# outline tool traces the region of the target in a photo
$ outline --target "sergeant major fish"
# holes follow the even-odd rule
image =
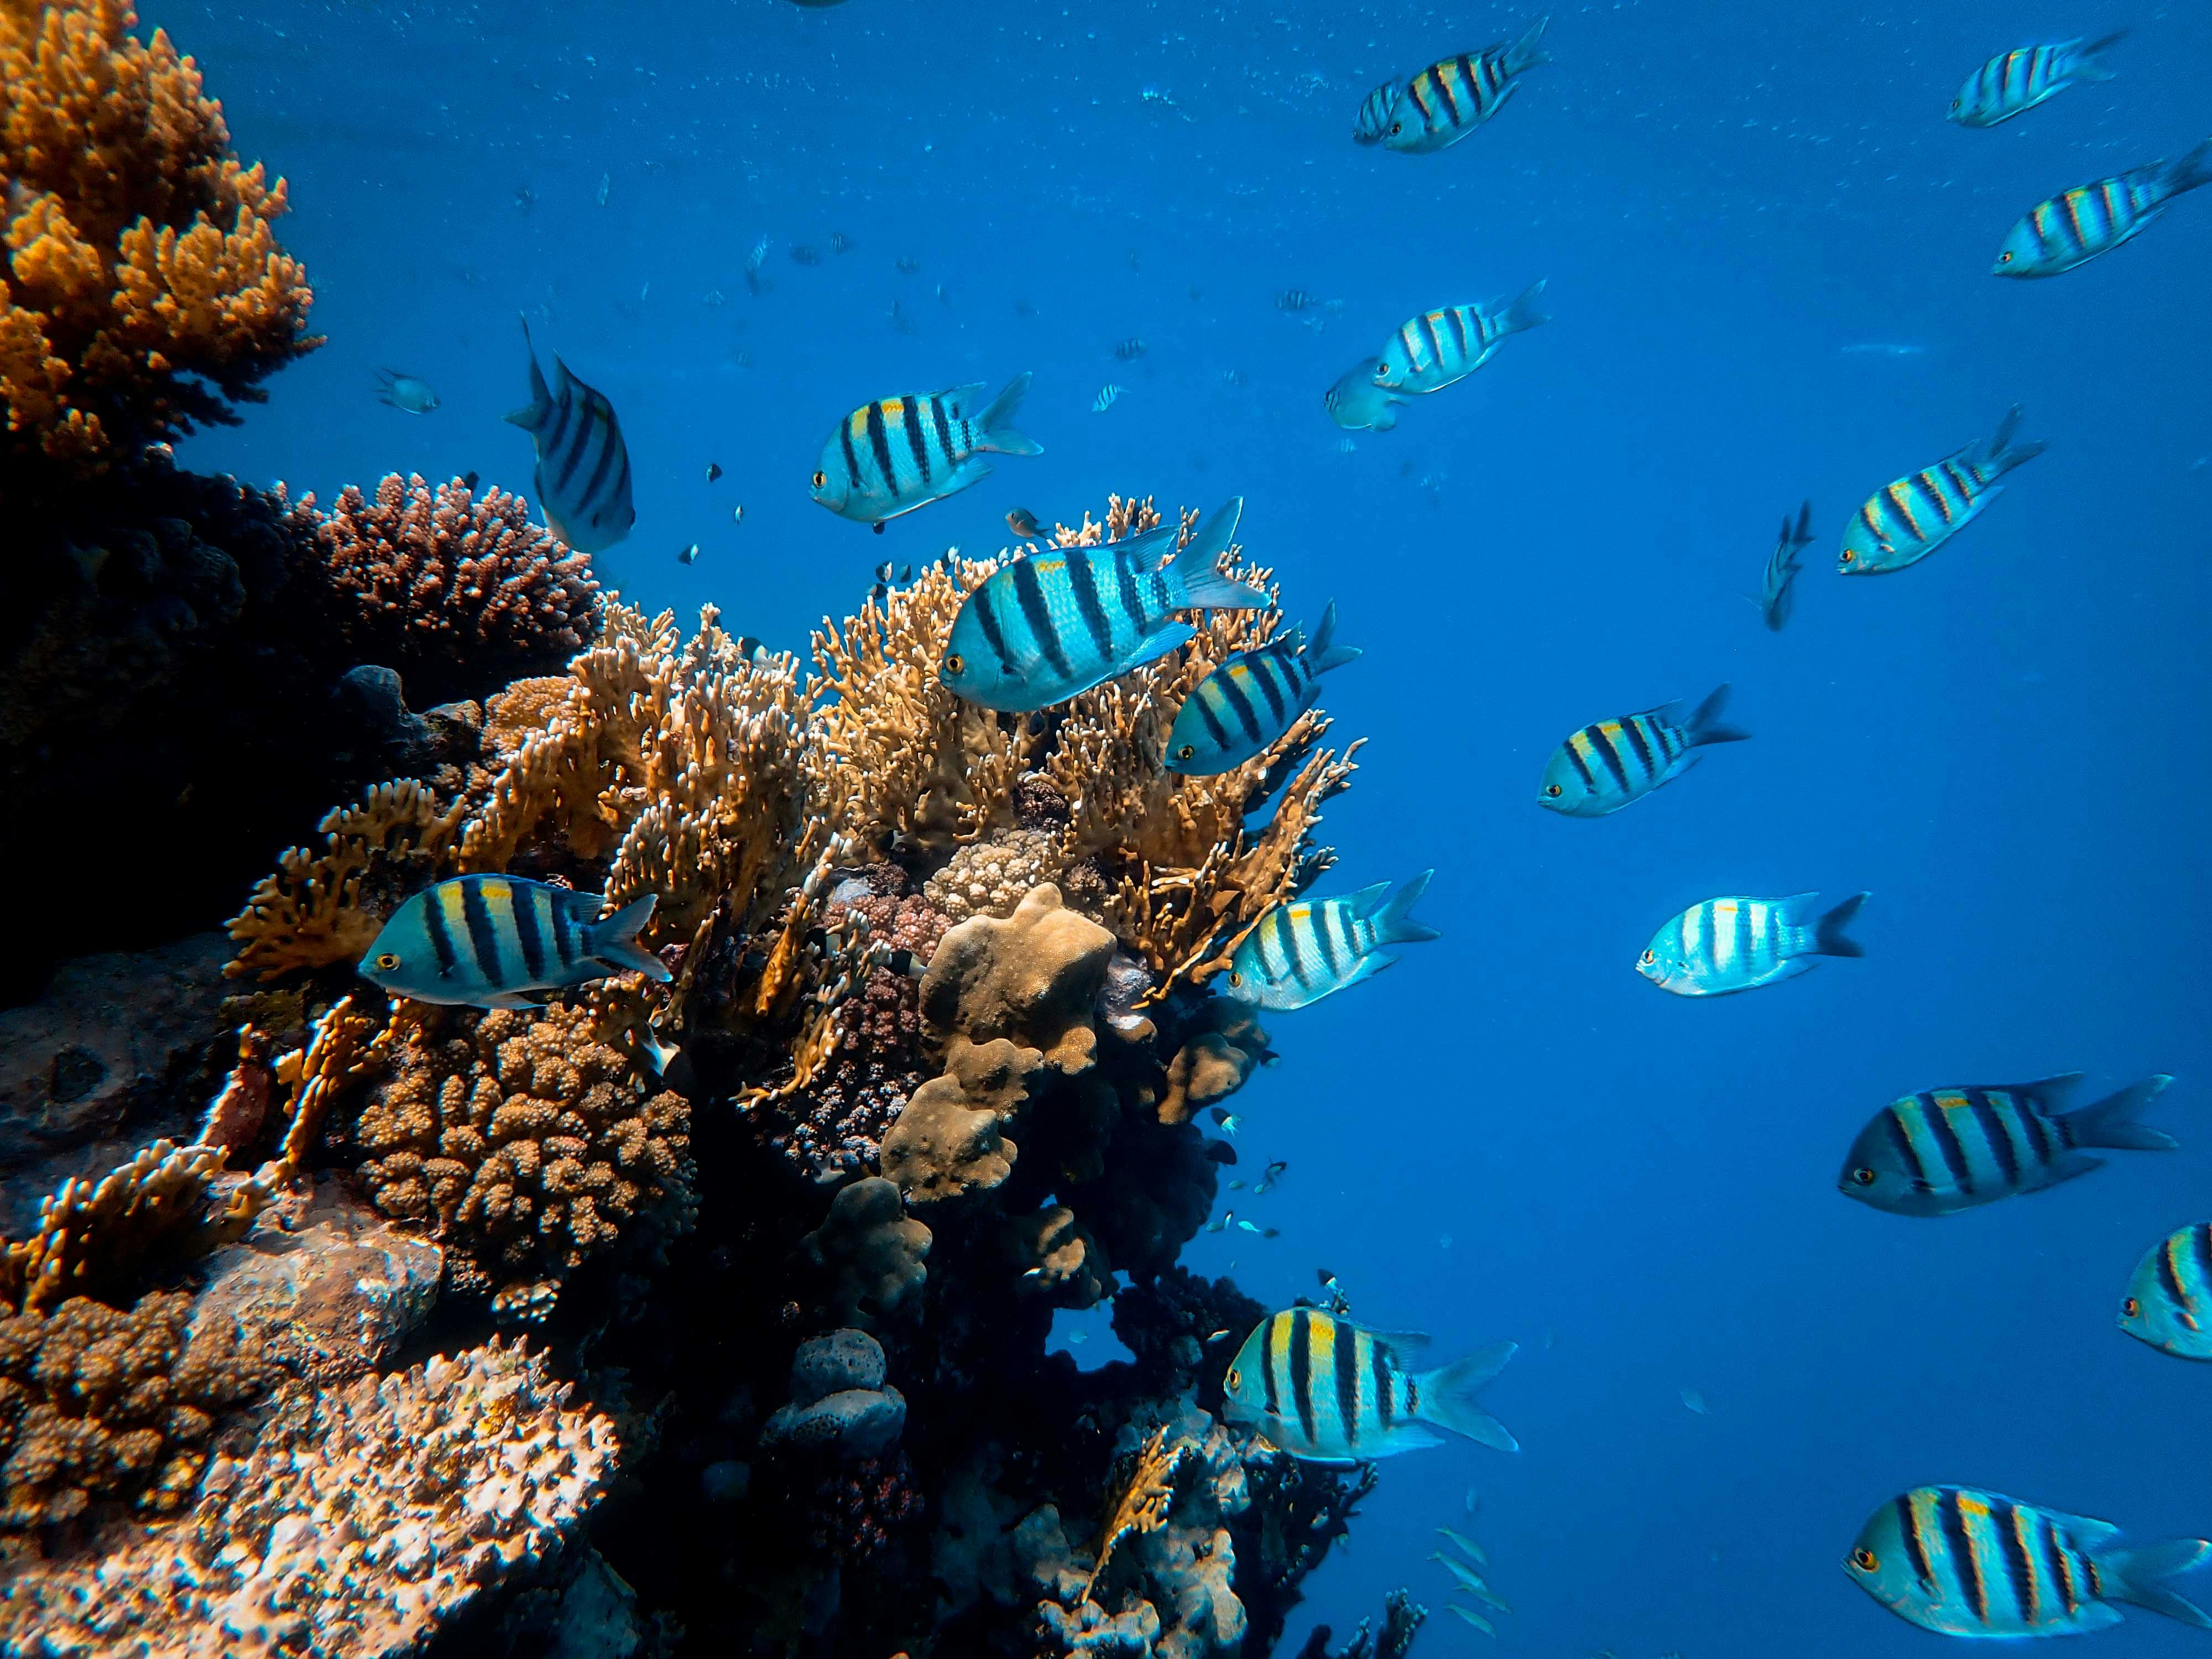
[[[526,318],[522,324],[530,356],[532,404],[503,417],[531,434],[537,456],[533,483],[548,528],[576,551],[593,555],[624,539],[635,522],[629,459],[613,407],[605,395],[576,378],[556,354],[554,386],[550,388],[538,365]]]
[[[2135,237],[2162,214],[2173,198],[2212,181],[2212,137],[2179,159],[2150,162],[2120,175],[2069,190],[2034,207],[2012,229],[2002,242],[1991,273],[2003,277],[2033,278],[2053,276],[2073,269]]]
[[[1762,592],[1756,601],[1768,630],[1779,631],[1785,626],[1793,608],[1793,583],[1801,567],[1796,556],[1814,539],[1811,531],[1809,501],[1804,502],[1794,526],[1787,514],[1783,520],[1775,548],[1767,564]]]
[[[1403,82],[1394,79],[1375,88],[1364,99],[1356,118],[1353,137],[1354,142],[1370,147],[1382,143],[1390,125],[1393,113],[1403,89]]]
[[[884,522],[967,489],[993,471],[982,453],[1040,455],[1042,447],[1014,429],[1011,423],[1032,378],[1027,371],[1017,375],[981,413],[969,413],[986,386],[981,381],[932,394],[902,394],[864,404],[842,420],[825,443],[811,480],[813,499],[838,515],[871,526],[880,534]]]
[[[1426,1350],[1425,1335],[1371,1331],[1317,1309],[1299,1307],[1269,1316],[1247,1337],[1224,1374],[1225,1413],[1231,1420],[1255,1425],[1270,1443],[1297,1459],[1335,1462],[1373,1459],[1443,1443],[1430,1427],[1440,1427],[1504,1451],[1518,1450],[1517,1442],[1477,1401],[1478,1392],[1500,1372],[1517,1349],[1510,1341],[1493,1345],[1445,1367],[1418,1373],[1406,1370],[1401,1357]]]
[[[1970,128],[1991,128],[2033,107],[2078,82],[2100,82],[2112,79],[2114,72],[2100,62],[2102,54],[2126,37],[2123,28],[2091,43],[2081,39],[2020,48],[1991,58],[1968,77],[1950,105],[1948,119]]]
[[[1453,307],[1420,314],[1401,325],[1384,349],[1374,384],[1385,390],[1419,395],[1435,392],[1474,373],[1487,362],[1504,337],[1552,320],[1538,304],[1547,280],[1540,280],[1511,301]]]
[[[1385,945],[1434,940],[1438,933],[1412,920],[1411,910],[1423,895],[1434,871],[1424,871],[1392,895],[1388,882],[1377,883],[1349,895],[1316,901],[1302,899],[1278,903],[1263,915],[1233,951],[1224,993],[1233,1000],[1280,1011],[1300,1008],[1375,975],[1399,959]]]
[[[1660,928],[1638,961],[1638,971],[1662,988],[1682,996],[1718,995],[1748,990],[1790,978],[1809,970],[1820,957],[1861,957],[1863,950],[1842,932],[1870,894],[1857,894],[1815,918],[1811,914],[1818,895],[1808,893],[1784,898],[1723,896],[1692,907]]]
[[[1177,611],[1258,609],[1270,603],[1269,596],[1217,571],[1214,561],[1232,542],[1243,503],[1238,496],[1218,511],[1177,554],[1178,525],[1168,524],[1098,549],[1048,547],[1018,556],[967,595],[949,633],[939,677],[953,691],[973,703],[1005,712],[1026,713],[1048,707],[1176,649],[1194,637],[1192,627],[1172,617]]]
[[[2040,455],[2047,446],[2040,442],[2012,444],[2022,411],[2017,404],[2009,410],[1992,439],[1984,444],[1970,445],[1942,461],[1887,484],[1869,497],[1847,523],[1837,567],[1842,574],[1881,574],[1906,568],[1929,556],[1978,517],[2006,488],[1998,481],[2012,470]]]
[[[1747,740],[1749,734],[1719,724],[1730,688],[1723,684],[1686,715],[1680,702],[1588,726],[1564,740],[1548,762],[1540,787],[1539,805],[1567,816],[1593,817],[1614,812],[1679,776],[1698,760],[1697,750],[1711,744]]]
[[[1972,1085],[1934,1089],[1896,1100],[1875,1115],[1854,1141],[1838,1181],[1844,1195],[1888,1212],[1923,1218],[1948,1214],[2020,1194],[2041,1191],[2100,1168],[2105,1163],[2083,1149],[2173,1150],[2179,1146],[2172,1137],[2136,1121],[2172,1081],[2166,1075],[2153,1075],[2086,1108],[2063,1109],[2081,1075],[2076,1073],[2015,1085]]]
[[[1207,673],[1182,703],[1170,733],[1163,763],[1169,770],[1191,775],[1211,775],[1231,770],[1273,745],[1316,699],[1319,675],[1357,659],[1361,651],[1333,644],[1335,615],[1333,600],[1325,609],[1310,645],[1297,629],[1262,646],[1234,653]]]
[[[422,1002],[494,1008],[528,1008],[538,1004],[525,993],[555,989],[633,970],[660,983],[671,980],[670,969],[640,946],[635,937],[652,915],[656,896],[649,893],[602,919],[603,897],[502,874],[477,874],[444,880],[411,897],[393,914],[357,965],[360,975],[389,991]]]
[[[2147,1252],[2132,1275],[2121,1306],[2119,1328],[2153,1347],[2176,1358],[2212,1362],[2212,1224],[2199,1223],[2177,1229]]]
[[[2187,1538],[2125,1550],[2116,1546],[2120,1529],[2112,1523],[2042,1508],[1989,1491],[1934,1485],[1911,1490],[1880,1507],[1861,1529],[1843,1567],[1863,1589],[1903,1620],[1938,1633],[1968,1638],[2046,1637],[2083,1632],[2121,1623],[2117,1601],[2136,1605],[2192,1626],[2212,1628],[2212,1617],[2159,1582],[2195,1566],[2212,1554],[2212,1541]]]
[[[426,414],[441,407],[441,400],[432,387],[421,379],[386,368],[380,368],[376,372],[380,386],[377,399],[383,404],[415,415]]]
[[[1518,77],[1528,70],[1552,60],[1538,44],[1549,22],[1546,16],[1511,44],[1503,42],[1437,61],[1409,77],[1397,95],[1380,140],[1387,149],[1407,154],[1432,153],[1453,145],[1492,118],[1517,88]]]
[[[1407,400],[1376,383],[1384,366],[1379,358],[1369,357],[1346,372],[1323,395],[1324,407],[1333,422],[1346,430],[1389,431],[1399,422],[1398,410]]]

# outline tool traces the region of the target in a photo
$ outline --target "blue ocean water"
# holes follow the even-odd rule
[[[1010,506],[1072,520],[1117,489],[1201,507],[1245,495],[1244,541],[1309,619],[1332,597],[1362,661],[1328,683],[1339,736],[1369,735],[1356,787],[1328,808],[1336,890],[1437,867],[1423,918],[1445,933],[1371,985],[1268,1023],[1284,1060],[1238,1097],[1244,1168],[1288,1159],[1280,1190],[1229,1205],[1280,1233],[1200,1235],[1183,1260],[1280,1304],[1333,1268],[1365,1320],[1431,1329],[1445,1354],[1508,1336],[1525,1347],[1487,1400],[1526,1446],[1517,1458],[1460,1443],[1396,1460],[1305,1609],[1343,1630],[1401,1583],[1440,1613],[1449,1583],[1424,1556],[1475,1489],[1508,1651],[1725,1658],[1931,1651],[1838,1571],[1865,1513],[1912,1484],[1961,1481],[2119,1522],[2142,1539],[2212,1531],[2204,1375],[2112,1328],[2128,1271],[2167,1228],[2207,1218],[2205,655],[2212,193],[2181,202],[2135,244],[2051,283],[1993,280],[1996,241],[2031,204],[2203,138],[2212,13],[2178,4],[2118,15],[1963,0],[1941,7],[1594,4],[1557,10],[1540,68],[1494,124],[1441,155],[1400,156],[1349,142],[1364,93],[1443,53],[1518,33],[1535,14],[1441,8],[917,5],[299,4],[147,6],[207,68],[242,155],[287,176],[325,348],[273,381],[269,407],[183,447],[186,465],[332,495],[396,469],[529,488],[529,440],[499,417],[527,398],[517,315],[619,408],[637,472],[635,531],[597,562],[603,578],[647,606],[720,605],[729,625],[786,647],[856,602],[877,562],[997,550]],[[2101,1090],[2165,1070],[2179,1154],[2133,1154],[2052,1194],[1930,1222],[1873,1213],[1834,1192],[1844,1149],[1877,1106],[1916,1088],[2081,1070]],[[870,397],[1007,377],[1036,373],[1021,423],[1047,450],[873,537],[810,502],[805,481],[836,417]],[[1662,995],[1631,969],[1659,923],[1709,895],[1866,890],[1865,957],[1751,995],[1700,1004]],[[1534,805],[1544,758],[1573,727],[1728,683],[1754,738],[1617,817],[1575,823]],[[1901,575],[1846,583],[1832,574],[1842,520],[1875,487],[1991,433],[2010,404],[2049,449],[1956,544]],[[1541,276],[1555,320],[1345,453],[1320,394],[1416,310],[1513,293]],[[1990,132],[1942,120],[1960,80],[1994,52],[2126,23],[2118,72]],[[1789,629],[1769,635],[1749,605],[1778,517],[1809,496],[1817,530]],[[2203,1637],[2139,1613],[2100,1651],[2180,1655]],[[373,400],[380,366],[428,378],[443,406],[416,418]],[[1482,1638],[1440,1615],[1421,1650],[1473,1651]],[[763,295],[742,273],[764,236]]]

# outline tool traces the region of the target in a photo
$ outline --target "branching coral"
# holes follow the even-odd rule
[[[271,223],[286,210],[285,186],[233,159],[219,105],[204,95],[198,70],[159,30],[143,44],[129,33],[137,16],[117,0],[5,0],[0,6],[0,176],[9,180],[5,240],[11,259],[0,290],[0,392],[8,409],[0,470],[10,494],[58,468],[81,477],[99,474],[147,442],[179,436],[202,422],[233,421],[232,403],[258,400],[258,381],[319,343],[304,333],[312,294],[300,265],[276,246]]]
[[[1167,1427],[1156,1427],[1132,1462],[1121,1494],[1108,1514],[1097,1551],[1095,1564],[1085,1585],[1084,1596],[1087,1600],[1117,1547],[1128,1538],[1157,1530],[1164,1524],[1173,1497],[1176,1472],[1195,1449],[1189,1442],[1180,1443],[1171,1453],[1167,1448]]]
[[[572,552],[546,529],[530,522],[523,499],[493,488],[478,498],[459,479],[432,488],[418,475],[403,479],[395,474],[380,480],[371,499],[356,486],[347,486],[318,529],[332,586],[342,599],[346,643],[360,658],[398,670],[418,706],[525,675],[553,672],[596,637],[601,600],[586,555]]]

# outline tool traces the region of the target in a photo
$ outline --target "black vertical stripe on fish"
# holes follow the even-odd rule
[[[1903,1164],[1913,1173],[1912,1178],[1917,1186],[1924,1189],[1932,1185],[1928,1169],[1900,1115],[1893,1106],[1884,1109],[1881,1120]]]
[[[2047,1167],[2055,1162],[2057,1148],[2054,1145],[2048,1121],[2033,1103],[2015,1096],[2008,1095],[2008,1099],[2020,1119],[2027,1126],[2039,1164]]]
[[[1112,627],[1097,594],[1094,562],[1087,553],[1071,549],[1063,555],[1077,607],[1101,662],[1114,660]]]
[[[1735,961],[1739,969],[1751,960],[1753,939],[1753,905],[1740,903],[1736,905],[1733,927],[1735,940]]]
[[[2152,1253],[2156,1260],[2158,1282],[2171,1307],[2183,1309],[2187,1306],[2187,1296],[2175,1270],[2172,1250],[2162,1245]]]
[[[1281,671],[1277,659],[1271,655],[1262,655],[1251,659],[1250,665],[1254,678],[1269,706],[1273,722],[1279,726],[1285,718],[1286,706],[1283,694],[1276,684],[1276,677]]]
[[[2101,1571],[2095,1558],[2085,1551],[2081,1553],[2081,1559],[2085,1569],[2091,1600],[2103,1600],[2106,1595]]]
[[[460,888],[464,918],[477,969],[485,981],[494,985],[503,984],[506,975],[500,952],[497,932],[483,893],[483,882],[465,882]]]
[[[1947,526],[1952,523],[1955,515],[1943,492],[1938,489],[1926,470],[1912,474],[1909,482],[1917,487],[1917,492]]]
[[[1133,561],[1125,556],[1113,557],[1121,605],[1123,612],[1135,632],[1139,635],[1150,632]]]
[[[1656,777],[1658,770],[1650,748],[1642,732],[1638,720],[1632,718],[1621,722],[1622,728],[1634,750],[1647,776]]]
[[[1301,958],[1303,954],[1297,948],[1290,921],[1288,906],[1279,905],[1273,913],[1272,918],[1277,947],[1290,973],[1303,985],[1309,985],[1310,981]]]
[[[1429,343],[1432,364],[1440,368],[1443,367],[1442,341],[1431,316],[1425,313],[1417,319],[1423,333]]]
[[[1940,1525],[1959,1571],[1960,1580],[1978,1620],[1985,1626],[1990,1621],[1989,1586],[1984,1578],[1984,1566],[1976,1551],[1961,1509],[1959,1493],[1954,1491],[1940,1493],[1936,1504]]]
[[[1237,682],[1237,678],[1232,672],[1224,672],[1217,677],[1224,698],[1245,732],[1248,741],[1257,743],[1261,739],[1262,729],[1249,700]]]
[[[1317,921],[1312,930],[1316,937],[1325,968],[1333,977],[1340,972],[1334,944],[1328,924],[1329,910],[1324,905],[1317,911]]]
[[[1311,1390],[1311,1312],[1302,1308],[1293,1310],[1289,1362],[1292,1401],[1303,1433],[1309,1445],[1315,1443],[1316,1426]]]
[[[2060,1146],[2068,1150],[2074,1150],[2077,1145],[2074,1127],[2062,1115],[2046,1120]]]
[[[895,493],[898,490],[882,404],[878,402],[868,404],[866,417],[866,434],[872,455],[878,465],[884,488]]]
[[[1445,314],[1449,321],[1461,356],[1464,359],[1472,354],[1464,317],[1461,307],[1455,307],[1448,309]]]
[[[1215,744],[1224,749],[1229,746],[1229,734],[1214,712],[1211,697],[1206,694],[1212,688],[1201,685],[1200,692],[1194,694],[1193,700]]]
[[[2020,1171],[2018,1158],[2002,1115],[1984,1091],[1976,1088],[1965,1091],[1969,1109],[1998,1163],[2006,1185],[2012,1188],[2019,1185]]]
[[[1073,668],[1055,629],[1040,579],[1031,560],[1025,558],[1017,560],[1012,568],[1012,584],[1021,611],[1044,659],[1062,678],[1073,677]]]
[[[2044,1576],[2057,1589],[2066,1613],[2069,1619],[2078,1612],[2080,1603],[2070,1566],[2063,1546],[2050,1520],[2039,1514],[2031,1514],[2031,1534],[2036,1558],[2045,1570]]]
[[[546,432],[541,425],[538,434],[540,441],[539,457],[558,453],[574,405],[573,397],[565,395],[550,404],[554,416],[550,432]]]
[[[1370,1384],[1376,1397],[1378,1419],[1382,1429],[1387,1431],[1391,1426],[1395,1405],[1389,1352],[1384,1344],[1378,1340],[1370,1343]]]
[[[1334,1328],[1333,1352],[1337,1414],[1348,1447],[1357,1447],[1359,1437],[1358,1386],[1362,1370],[1358,1358],[1360,1333],[1338,1323]]]
[[[1580,777],[1585,788],[1593,791],[1597,788],[1596,779],[1571,738],[1563,745],[1571,761]]]
[[[582,954],[578,946],[583,926],[571,915],[568,903],[559,895],[551,896],[551,917],[556,952],[564,969],[573,968]]]
[[[611,465],[619,458],[627,470],[626,449],[617,440],[610,409],[605,429],[607,441],[603,447],[599,460],[580,498],[585,504],[603,503],[606,498],[601,493]]]
[[[2212,1224],[2200,1224],[2189,1229],[2194,1261],[2204,1283],[2212,1286]]]
[[[948,464],[957,465],[957,459],[953,449],[952,438],[942,398],[932,396],[926,400],[940,451]]]
[[[1924,1093],[1916,1097],[1921,1109],[1923,1120],[1952,1181],[1963,1193],[1973,1194],[1971,1168],[1965,1147],[1932,1093]]]
[[[1012,659],[1000,621],[995,613],[992,584],[987,582],[972,591],[971,603],[988,642],[1002,664],[1012,666]]]
[[[539,889],[518,887],[510,882],[508,888],[517,941],[527,971],[532,981],[543,981],[546,977],[545,945],[537,907],[542,895]]]
[[[439,967],[441,976],[450,975],[458,963],[458,955],[438,894],[434,891],[425,901],[423,908],[426,927]]]
[[[578,421],[573,438],[562,451],[554,452],[556,488],[565,495],[575,472],[591,447],[598,427],[597,409],[587,398],[581,400]]]
[[[1438,65],[1434,76],[1435,83],[1451,124],[1455,129],[1464,124],[1459,107],[1458,97],[1452,89],[1452,78],[1448,70],[1449,65]],[[1465,59],[1460,59],[1457,65],[1464,70]],[[1468,90],[1472,92],[1472,84],[1468,82]]]
[[[1920,1531],[1915,1510],[1909,1495],[1898,1497],[1894,1502],[1899,1522],[1899,1531],[1906,1544],[1916,1576],[1923,1584],[1935,1582],[1935,1573]]]
[[[1593,750],[1601,756],[1619,787],[1625,792],[1631,787],[1623,760],[1601,727],[1595,724],[1584,728],[1584,735]]]
[[[846,465],[848,486],[853,489],[859,489],[864,487],[859,458],[854,447],[851,421],[848,420],[840,423],[839,433],[843,457]]]
[[[926,486],[932,482],[932,469],[928,455],[924,426],[919,407],[908,406],[904,411],[902,424],[922,483]]]
[[[1269,1316],[1261,1327],[1261,1365],[1266,1410],[1270,1416],[1280,1416],[1281,1406],[1274,1367],[1275,1316]]]
[[[2015,1607],[2031,1626],[2038,1621],[2040,1599],[2032,1564],[2021,1534],[2023,1518],[2010,1501],[1994,1496],[1990,1505],[1991,1519],[1998,1537],[1999,1549],[2012,1589]]]

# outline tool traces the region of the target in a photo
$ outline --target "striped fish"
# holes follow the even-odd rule
[[[1792,610],[1794,580],[1800,568],[1797,555],[1814,539],[1810,528],[1810,501],[1804,502],[1794,526],[1787,514],[1783,520],[1777,544],[1767,565],[1761,594],[1753,602],[1759,607],[1764,623],[1770,631],[1778,631],[1785,626]]]
[[[1401,325],[1385,346],[1374,384],[1389,391],[1413,394],[1432,393],[1453,384],[1484,367],[1505,337],[1551,320],[1537,304],[1547,283],[1541,279],[1510,301],[1501,299],[1485,305],[1458,306],[1423,313]]]
[[[2212,1617],[2158,1582],[2195,1566],[2212,1554],[2212,1542],[2188,1538],[2127,1550],[2116,1546],[2120,1529],[2112,1523],[2048,1510],[1987,1491],[1939,1486],[1916,1488],[1884,1504],[1864,1523],[1843,1566],[1864,1590],[1899,1617],[1931,1632],[1966,1638],[2045,1637],[2085,1632],[2122,1622],[2116,1601],[2134,1604],[2198,1627],[2212,1627]]]
[[[1924,1217],[1952,1213],[2019,1194],[2041,1191],[2100,1168],[2104,1163],[2083,1149],[2172,1150],[2179,1145],[2172,1137],[2137,1121],[2172,1080],[2156,1074],[2082,1109],[2063,1109],[2081,1075],[2075,1073],[2021,1085],[1939,1088],[1896,1100],[1876,1114],[1853,1142],[1838,1183],[1845,1195],[1891,1213]]]
[[[1406,154],[1431,153],[1451,146],[1492,118],[1517,88],[1519,76],[1528,69],[1552,61],[1538,44],[1549,21],[1546,16],[1510,45],[1503,42],[1437,61],[1412,76],[1400,91],[1380,141],[1386,148]]]
[[[1747,739],[1749,734],[1719,724],[1730,688],[1723,684],[1692,712],[1678,701],[1656,708],[1595,723],[1569,736],[1554,752],[1544,770],[1538,804],[1569,817],[1592,817],[1616,811],[1681,775],[1699,758],[1695,751],[1705,746]]]
[[[662,983],[672,978],[668,969],[639,945],[635,936],[651,917],[656,898],[650,894],[601,919],[601,896],[501,874],[480,874],[445,880],[409,899],[391,917],[358,965],[359,974],[386,990],[419,1001],[495,1008],[527,1008],[537,1005],[524,993],[555,989],[633,970]]]
[[[2050,277],[2068,271],[2135,237],[2161,215],[2174,198],[2212,181],[2212,138],[2177,160],[2154,161],[2118,176],[2075,188],[2037,205],[2014,227],[2002,244],[1992,272],[1996,276],[2025,278]]]
[[[866,404],[842,420],[823,447],[811,482],[813,498],[836,514],[881,529],[884,522],[969,488],[992,472],[983,453],[1039,455],[1042,447],[1010,425],[1032,380],[1026,371],[1015,377],[986,408],[971,414],[987,384],[979,382],[932,394],[904,394]]]
[[[1401,1357],[1425,1351],[1430,1339],[1421,1334],[1371,1331],[1319,1309],[1302,1306],[1268,1316],[1246,1339],[1224,1374],[1225,1416],[1255,1427],[1271,1443],[1297,1459],[1334,1462],[1374,1459],[1443,1443],[1430,1427],[1440,1427],[1503,1450],[1516,1451],[1518,1444],[1503,1425],[1480,1408],[1476,1396],[1516,1352],[1516,1344],[1502,1341],[1443,1368],[1416,1373],[1405,1369]]]
[[[1389,883],[1378,883],[1349,895],[1316,901],[1301,899],[1273,905],[1237,945],[1223,991],[1233,1000],[1280,1011],[1303,1007],[1380,973],[1398,960],[1384,945],[1430,941],[1441,935],[1413,920],[1410,914],[1434,873],[1425,870],[1388,898]]]
[[[2080,39],[2015,49],[1990,58],[1969,76],[1951,104],[1947,118],[1957,125],[1974,128],[1991,128],[2041,103],[2077,82],[2100,82],[2113,79],[2113,72],[2099,61],[2102,53],[2118,44],[2128,32],[2124,28],[2093,42]]]
[[[1403,89],[1401,82],[1392,80],[1377,86],[1364,100],[1355,123],[1353,141],[1366,147],[1382,143],[1390,125],[1394,111]]]
[[[1847,523],[1837,567],[1844,574],[1880,574],[1904,568],[1926,557],[1979,515],[2006,488],[1997,481],[2012,470],[2044,453],[2044,443],[2012,444],[2022,410],[2017,404],[2008,411],[1994,437],[1986,445],[1971,445],[1928,468],[1892,482],[1869,497]]]
[[[1170,770],[1194,776],[1226,772],[1272,746],[1316,697],[1319,675],[1350,663],[1362,654],[1359,649],[1333,645],[1335,614],[1333,600],[1325,609],[1310,646],[1296,629],[1260,647],[1234,653],[1203,678],[1179,710],[1169,737],[1163,764]]]
[[[2120,1329],[2168,1355],[2192,1360],[2212,1361],[2212,1224],[2199,1223],[2175,1230],[2145,1255],[2130,1278],[2119,1322]]]
[[[1194,636],[1189,624],[1171,619],[1176,611],[1256,609],[1272,602],[1265,592],[1235,582],[1214,567],[1233,539],[1243,502],[1238,496],[1216,513],[1177,554],[1178,526],[1170,522],[1104,548],[1047,547],[1018,556],[969,592],[951,627],[939,676],[958,696],[988,708],[1024,714],[1057,703],[1181,647]]]
[[[1323,394],[1324,408],[1334,422],[1346,430],[1390,431],[1399,421],[1398,410],[1406,401],[1376,383],[1383,366],[1380,358],[1370,357],[1353,366]]]
[[[1093,414],[1102,414],[1109,410],[1122,394],[1124,388],[1118,384],[1108,383],[1103,386],[1095,398],[1091,408]]]
[[[522,324],[529,355],[532,404],[503,417],[531,434],[537,457],[533,484],[548,527],[576,551],[592,555],[624,539],[635,522],[629,460],[614,410],[605,396],[574,376],[556,353],[555,386],[550,388],[540,370],[525,318]]]
[[[1638,961],[1638,971],[1663,989],[1685,996],[1710,996],[1744,991],[1782,981],[1809,970],[1820,957],[1860,957],[1863,949],[1841,932],[1870,894],[1858,893],[1814,919],[1811,914],[1818,895],[1808,893],[1784,898],[1721,896],[1689,908],[1659,930]]]

